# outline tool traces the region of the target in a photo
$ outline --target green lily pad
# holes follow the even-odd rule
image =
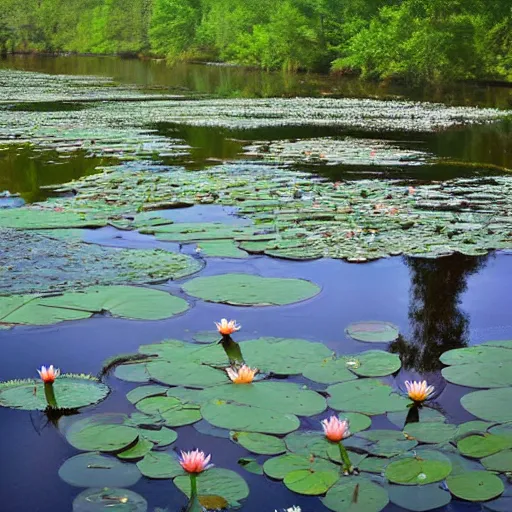
[[[74,447],[80,450],[87,451],[120,452],[133,445],[138,441],[139,436],[138,429],[122,424],[124,417],[120,415],[99,414],[80,419],[74,422],[66,429],[65,434],[67,441]]]
[[[130,382],[141,383],[148,382],[150,381],[150,377],[146,367],[146,363],[132,363],[128,364],[123,364],[116,367],[114,374],[118,379]]]
[[[170,427],[175,427],[192,424],[201,419],[201,414],[198,406],[193,404],[184,404],[179,400],[173,397],[160,396],[149,397],[142,400],[136,404],[136,408],[142,412],[149,415],[155,415],[165,420],[165,424]]]
[[[419,423],[432,422],[446,422],[446,418],[443,414],[435,409],[423,406],[423,407],[417,409],[418,415],[418,419]],[[406,426],[406,422],[410,409],[401,411],[388,413],[387,417],[390,422],[402,429]]]
[[[310,495],[320,495],[325,494],[328,490],[340,477],[339,471],[313,471],[305,469],[307,470],[296,470],[289,473],[285,476],[284,481],[285,486],[292,491],[299,494]]]
[[[451,501],[451,494],[440,488],[439,484],[432,484],[421,486],[411,486],[393,485],[388,487],[389,498],[391,502],[405,509],[415,512],[423,512],[443,507]]]
[[[405,410],[410,402],[406,398],[394,393],[391,387],[375,379],[357,379],[359,380],[340,383],[332,385],[327,388],[327,393],[331,396],[328,400],[328,405],[336,410],[343,411],[358,412],[372,416],[389,412]]]
[[[77,495],[73,502],[73,512],[103,512],[107,511],[126,512],[147,512],[148,508],[147,502],[143,497],[136,493],[125,489],[115,488],[94,488],[88,489]]]
[[[405,457],[390,463],[385,470],[385,476],[390,482],[405,485],[425,485],[443,480],[451,473],[452,467],[451,462],[445,456],[438,452],[424,450],[416,456]]]
[[[94,228],[106,226],[106,218],[97,218],[72,212],[62,212],[48,209],[30,208],[3,209],[0,218],[0,227],[12,228],[25,230],[42,229],[71,228]]]
[[[152,443],[157,447],[162,447],[167,446],[175,442],[178,436],[178,435],[175,431],[171,429],[166,427],[162,427],[161,429],[157,430],[146,428],[139,428],[138,430],[140,438],[146,439]]]
[[[106,385],[102,384],[92,376],[84,375],[63,374],[53,384],[54,392],[58,407],[62,409],[76,409],[95,404],[106,398],[110,390]],[[45,410],[48,406],[44,390],[44,383],[28,379],[0,383],[0,406],[26,410]]]
[[[491,434],[485,434],[483,435],[472,435],[464,438],[458,441],[457,446],[461,454],[467,457],[478,458],[486,457],[512,447],[512,438],[508,437]]]
[[[333,443],[331,442],[327,452],[328,452],[329,459],[338,464],[342,464],[342,461],[339,449],[338,443]],[[366,457],[367,459],[367,454],[363,454],[354,452],[349,450],[347,450],[348,455],[352,465],[357,468],[359,468],[359,466]]]
[[[129,401],[133,404],[135,404],[140,401],[147,397],[165,395],[169,389],[168,387],[157,385],[147,385],[145,386],[140,386],[131,390],[126,396]]]
[[[231,438],[249,451],[257,454],[270,455],[275,455],[283,453],[286,451],[286,446],[283,439],[264,434],[248,432],[233,432]]]
[[[183,403],[189,403],[199,405],[208,401],[205,396],[200,392],[203,390],[197,389],[193,389],[181,387],[172,387],[168,388],[167,396],[174,397],[178,399]]]
[[[510,423],[506,423],[499,425],[495,425],[488,429],[491,434],[499,435],[505,437],[512,437],[512,423],[508,422]]]
[[[137,467],[144,476],[154,479],[162,479],[175,478],[176,476],[183,475],[184,471],[176,458],[165,452],[150,452],[145,455],[143,459],[137,462]]]
[[[204,255],[209,257],[226,258],[247,258],[248,254],[243,250],[241,250],[233,240],[218,240],[214,241],[205,241],[198,243],[198,247]]]
[[[358,467],[360,471],[365,472],[381,474],[383,473],[386,467],[392,460],[384,458],[379,457],[369,456],[362,460]]]
[[[238,464],[247,471],[251,473],[259,475],[263,475],[264,474],[262,466],[254,459],[250,458],[241,458],[238,460]]]
[[[391,342],[397,339],[399,334],[399,329],[391,323],[378,321],[365,321],[351,324],[347,327],[345,331],[348,336],[356,340],[365,342],[386,343]]]
[[[448,382],[459,385],[476,388],[496,388],[510,386],[512,385],[512,375],[509,368],[510,363],[473,363],[456,365],[447,367],[442,370],[442,375]]]
[[[364,450],[373,455],[383,457],[390,458],[406,452],[413,448],[418,444],[417,441],[406,439],[403,433],[401,432],[385,430],[370,430],[368,431],[360,432],[357,437],[360,437],[368,441],[364,446]]]
[[[481,390],[464,395],[461,399],[461,405],[469,412],[480,419],[493,422],[503,423],[512,421],[512,408],[502,406],[512,401],[512,388],[501,388],[499,389]]]
[[[283,455],[269,459],[264,463],[263,467],[265,474],[274,479],[279,480],[283,480],[287,474],[299,470],[327,472],[337,471],[339,474],[339,467],[331,462],[322,458],[306,455],[292,454],[288,453]]]
[[[196,342],[201,343],[205,343],[205,344],[217,342],[221,340],[222,336],[216,331],[211,330],[213,331],[200,331],[193,334],[193,338]]]
[[[219,400],[213,400],[206,403],[201,406],[201,411],[203,418],[214,426],[231,430],[266,433],[271,434],[286,434],[295,430],[299,427],[300,423],[297,417],[292,414],[281,413],[272,410],[235,403],[229,403]]]
[[[128,487],[137,483],[142,475],[135,465],[119,461],[115,458],[102,455],[98,453],[84,453],[75,456],[65,461],[59,469],[59,477],[64,481],[70,485],[80,487]]]
[[[252,305],[261,306],[290,304],[308,299],[318,294],[321,290],[317,285],[305,280],[296,279],[268,278],[247,274],[225,274],[221,275],[195,278],[184,285],[183,290],[190,295],[208,301],[236,305]]]
[[[314,361],[319,361],[332,356],[332,351],[322,344],[299,339],[273,338],[261,338],[259,339],[242,342],[240,346],[245,359],[250,366],[259,368],[260,372],[282,375],[290,375],[301,374],[304,370],[305,366]]]
[[[419,422],[420,423],[413,423],[409,424],[404,427],[404,432],[407,436],[416,440],[421,443],[425,443],[432,444],[448,442],[454,437],[457,431],[457,426],[440,422],[427,422],[423,423]]]
[[[460,475],[447,477],[446,482],[448,488],[452,494],[461,499],[469,501],[487,501],[497,497],[504,492],[504,487],[503,483],[497,476],[485,471],[472,471]]]
[[[500,364],[512,360],[512,351],[504,348],[482,345],[450,350],[441,355],[440,360],[443,364],[448,365],[477,364]]]
[[[466,422],[457,426],[457,431],[455,437],[456,441],[457,440],[472,434],[482,434],[486,432],[494,425],[494,423],[477,420]],[[491,433],[497,433],[496,431]],[[512,431],[510,433],[512,436]]]
[[[237,506],[240,500],[245,499],[249,494],[249,487],[243,478],[233,471],[219,468],[212,468],[198,475],[197,482],[198,494],[202,496],[211,495],[218,495],[222,497],[232,506]],[[174,484],[185,494],[190,497],[190,479],[187,474],[186,476],[179,476],[174,479]]]
[[[225,372],[209,366],[185,360],[178,360],[174,361],[155,361],[146,364],[147,370],[153,380],[173,386],[207,387],[216,386],[219,384],[224,384],[230,382]]]
[[[142,458],[151,451],[154,446],[152,442],[145,438],[139,436],[138,442],[133,446],[117,454],[120,459],[127,460],[134,460]],[[137,431],[140,433],[140,430]]]
[[[94,314],[107,311],[114,316],[132,319],[147,320],[158,320],[168,318],[187,310],[189,306],[186,301],[162,291],[147,288],[131,286],[99,286],[87,288],[84,292],[66,292],[58,296],[41,297],[36,295],[29,295],[6,297],[0,297],[0,323],[15,324],[46,325],[68,320],[73,320],[89,318]]]
[[[482,344],[484,346],[500,347],[503,348],[512,349],[512,340],[490,340],[492,341],[487,341]]]
[[[303,369],[302,374],[307,378],[313,381],[324,384],[331,384],[353,380],[357,379],[357,376],[348,369],[347,364],[347,360],[344,358],[334,358],[330,357],[325,359],[307,364]]]
[[[216,427],[204,420],[201,420],[193,425],[195,430],[202,434],[220,438],[223,439],[230,439],[231,437],[230,433],[227,429],[221,428]]]
[[[338,417],[342,420],[348,420],[349,424],[350,432],[353,434],[366,430],[370,427],[372,422],[371,418],[363,414],[350,412],[351,413],[340,413]]]
[[[327,493],[321,502],[328,508],[336,512],[379,512],[385,508],[389,501],[387,492],[382,487],[371,481],[365,478],[359,477],[347,477],[339,480]]]
[[[401,366],[401,361],[398,355],[379,350],[370,350],[354,356],[354,359],[358,364],[350,366],[351,371],[357,375],[363,377],[380,377],[390,375],[399,370]]]
[[[320,457],[325,459],[329,459],[328,451],[331,444],[325,437],[322,431],[314,432],[309,432],[299,431],[297,432],[293,432],[287,435],[284,439],[287,447],[291,452],[302,455]]]
[[[279,412],[307,416],[312,416],[323,412],[326,408],[326,402],[324,397],[314,391],[303,389],[298,383],[268,381],[242,385],[229,385],[206,389],[201,392],[201,404],[207,399],[215,399],[235,402],[246,405],[265,408]]]
[[[512,472],[512,450],[507,449],[481,459],[481,462],[485,468],[491,471],[504,472]]]

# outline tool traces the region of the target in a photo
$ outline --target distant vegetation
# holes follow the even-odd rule
[[[138,54],[166,57],[169,61],[184,60],[218,60],[270,69],[356,72],[367,78],[383,79],[396,77],[419,81],[443,81],[461,79],[502,79],[512,81],[512,4],[510,0],[170,0],[0,0],[0,49],[4,51],[27,51]]]

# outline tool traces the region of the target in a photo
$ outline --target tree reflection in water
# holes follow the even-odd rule
[[[469,317],[460,308],[462,294],[467,288],[467,280],[469,276],[481,270],[485,265],[490,255],[474,257],[457,254],[447,257],[432,259],[406,257],[405,261],[410,270],[411,280],[409,315],[411,334],[409,339],[401,337],[391,344],[390,351],[401,356],[403,370],[424,375],[431,373],[439,374],[442,364],[439,360],[440,355],[448,350],[468,346]]]

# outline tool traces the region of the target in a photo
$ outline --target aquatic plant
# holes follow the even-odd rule
[[[431,397],[434,392],[434,386],[426,384],[428,382],[424,380],[422,381],[405,381],[405,385],[408,393],[409,398],[414,402],[420,404],[426,401]]]
[[[239,369],[234,369],[230,367],[226,369],[226,371],[229,377],[234,384],[249,384],[253,382],[255,374],[258,372],[258,369],[253,369],[244,364]]]

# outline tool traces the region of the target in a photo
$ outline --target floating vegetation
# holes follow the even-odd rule
[[[98,246],[61,238],[54,238],[54,230],[46,230],[43,234],[17,230],[0,228],[0,235],[2,242],[2,251],[0,255],[0,295],[19,293],[26,294],[48,292],[52,293],[79,289],[94,285],[140,284],[162,282],[171,279],[181,279],[197,272],[203,267],[201,262],[189,256],[156,249],[152,250],[118,249]],[[1,323],[4,314],[0,313]]]
[[[125,318],[145,320],[161,320],[186,311],[189,306],[185,300],[173,296],[166,292],[142,287],[116,286],[100,286],[87,288],[80,292],[68,292],[46,296],[34,295],[15,295],[7,297],[0,297],[0,323],[7,325],[27,324],[32,325],[43,325],[52,324],[68,320],[76,320],[89,318],[95,314],[107,313],[111,315]]]

